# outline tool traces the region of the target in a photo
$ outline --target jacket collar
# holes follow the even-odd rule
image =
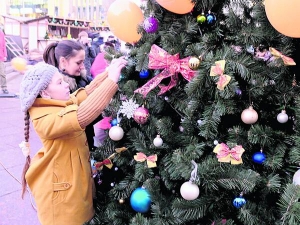
[[[63,108],[69,105],[75,104],[79,104],[78,103],[77,99],[74,94],[70,95],[70,99],[67,101],[57,100],[41,98],[37,98],[30,109],[28,110],[30,115],[30,117],[32,120],[43,117],[44,116],[53,113],[58,112]]]

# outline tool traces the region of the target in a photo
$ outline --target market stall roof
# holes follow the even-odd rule
[[[8,15],[1,15],[5,20],[5,18],[9,19],[14,20],[22,24],[26,24],[42,20],[50,18],[48,17],[50,16],[46,16],[37,18],[21,17]]]

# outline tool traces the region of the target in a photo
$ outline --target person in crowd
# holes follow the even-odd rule
[[[65,75],[64,80],[69,84],[71,93],[75,91],[79,88],[84,87],[91,82],[92,78],[86,75],[86,72],[84,64],[85,56],[85,50],[83,45],[73,40],[63,40],[58,42],[54,42],[48,45],[45,49],[43,54],[43,58],[45,62],[54,66],[58,68],[63,75]]]
[[[95,120],[108,104],[118,89],[117,83],[119,79],[121,70],[128,62],[122,57],[118,59],[114,59],[108,69],[100,75],[84,88],[79,89],[70,95],[69,84],[63,80],[63,76],[55,66],[41,62],[36,64],[26,71],[22,80],[20,90],[20,95],[21,109],[25,114],[25,127],[24,131],[25,141],[19,144],[26,159],[22,177],[23,196],[28,184],[36,203],[39,221],[44,225],[62,224],[79,225],[89,221],[94,216],[93,201],[93,188],[94,182],[92,176],[89,155],[89,151],[84,130],[91,122]],[[41,141],[43,146],[31,160],[30,156],[29,135],[29,128],[30,120]]]
[[[100,49],[101,51],[96,57],[93,64],[92,65],[90,71],[92,77],[94,78],[99,74],[103,72],[108,65],[108,63],[104,57],[109,47],[110,48],[114,48],[114,46],[113,44],[109,42],[106,42],[100,46]]]
[[[6,46],[5,37],[4,33],[0,27],[0,83],[3,94],[9,94],[8,90],[7,89],[7,84],[5,70],[5,63],[4,63],[7,59],[7,53]]]
[[[91,40],[88,36],[88,33],[85,31],[83,31],[79,33],[78,37],[78,41],[84,46],[85,52],[85,57],[84,64],[86,71],[87,76],[90,76],[90,70],[92,63],[93,63],[96,56],[96,52],[94,48],[91,44]]]
[[[109,64],[105,58],[104,57],[109,47],[110,48],[114,48],[114,46],[113,44],[109,42],[106,42],[100,46],[101,51],[97,56],[95,59],[95,60],[91,67],[91,71],[90,71],[93,78],[95,78],[100,74],[105,71]],[[94,146],[97,147],[101,146],[103,143],[103,142],[107,136],[107,134],[104,129],[102,129],[101,125],[101,121],[100,121],[93,125],[94,133]]]

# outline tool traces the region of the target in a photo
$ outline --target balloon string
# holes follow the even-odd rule
[[[195,182],[197,179],[197,171],[198,167],[195,161],[193,160],[190,162],[194,165],[194,169],[192,170],[191,175],[190,182]]]

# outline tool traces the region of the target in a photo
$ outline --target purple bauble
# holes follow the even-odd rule
[[[141,124],[145,124],[148,121],[149,115],[150,117],[148,109],[143,107],[140,107],[138,108],[134,111],[133,118],[137,123]]]
[[[155,18],[151,16],[151,17],[148,18],[144,20],[143,25],[144,28],[147,33],[155,33],[158,29],[158,20]]]

